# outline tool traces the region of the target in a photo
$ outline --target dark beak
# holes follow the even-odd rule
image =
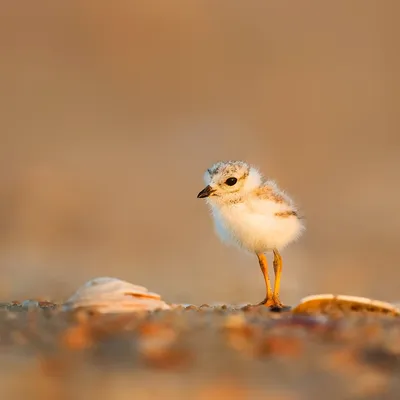
[[[197,195],[197,198],[205,198],[210,196],[215,190],[210,187],[212,186],[208,185]]]

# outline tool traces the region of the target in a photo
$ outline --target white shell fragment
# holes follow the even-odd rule
[[[142,311],[150,311],[158,309],[170,309],[170,306],[164,302],[158,294],[150,292],[145,287],[136,285],[130,283],[116,278],[106,277],[98,277],[89,281],[76,291],[77,292],[66,301],[63,306],[63,310],[70,310],[80,308],[86,308],[101,313],[120,313]]]
[[[334,310],[335,309],[345,311],[365,311],[377,313],[388,314],[397,316],[400,315],[400,309],[393,304],[373,299],[355,296],[326,294],[321,294],[319,295],[314,295],[303,298],[297,306],[291,311],[295,313],[323,312],[329,309]]]

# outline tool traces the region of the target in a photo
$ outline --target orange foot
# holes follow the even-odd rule
[[[261,305],[275,309],[287,308],[287,306],[283,305],[281,301],[277,297],[274,297],[270,298],[266,298],[261,302],[256,305]]]

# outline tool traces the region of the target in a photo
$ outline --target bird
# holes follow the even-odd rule
[[[203,177],[206,186],[198,193],[197,198],[205,199],[211,211],[216,233],[223,243],[234,246],[257,256],[259,265],[265,281],[266,293],[264,300],[255,305],[263,305],[272,309],[281,309],[287,307],[280,301],[280,288],[282,268],[282,258],[280,253],[286,246],[299,238],[305,230],[304,218],[299,215],[298,210],[290,196],[280,189],[275,181],[264,178],[258,168],[243,161],[219,161],[206,170]],[[275,280],[273,290],[270,283],[266,253],[273,252],[273,265]]]

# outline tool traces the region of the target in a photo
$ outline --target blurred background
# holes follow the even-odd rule
[[[141,285],[161,294],[166,301],[198,304],[216,302],[258,302],[264,297],[264,285],[256,258],[224,246],[216,237],[206,204],[195,197],[203,187],[203,171],[219,159],[242,159],[259,166],[265,175],[274,179],[295,198],[307,220],[307,234],[283,252],[284,265],[281,298],[290,305],[307,295],[327,292],[378,297],[383,300],[399,301],[400,166],[399,75],[400,65],[398,16],[400,5],[397,1],[276,2],[256,1],[165,1],[146,2],[74,0],[67,2],[2,2],[0,17],[1,62],[0,67],[0,299],[5,300],[29,298],[65,299],[88,279],[100,276],[114,276]]]

